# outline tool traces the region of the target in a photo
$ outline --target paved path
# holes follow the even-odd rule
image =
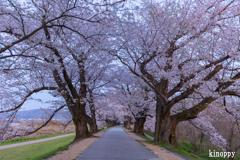
[[[70,134],[68,134],[60,136],[56,136],[54,137],[48,138],[37,140],[26,142],[18,143],[9,145],[1,146],[0,145],[0,150],[7,149],[7,148],[11,148],[25,145],[37,143],[47,141],[61,138],[65,137],[76,134],[74,133]]]
[[[159,157],[136,141],[131,137],[123,130],[121,126],[118,126],[111,129],[104,134],[98,139],[88,148],[75,160],[149,160],[161,160]]]

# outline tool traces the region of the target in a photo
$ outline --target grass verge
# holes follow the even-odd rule
[[[144,132],[145,134],[150,136],[154,138],[154,134],[149,132]]]
[[[98,127],[98,131],[104,130],[107,129],[107,126],[103,126],[105,127]]]
[[[177,148],[173,146],[167,145],[169,144],[159,143],[154,144],[158,146],[170,149],[178,153],[179,154],[191,159],[196,160],[200,159],[213,160],[226,160],[226,158],[216,157],[209,157],[209,154],[205,153],[194,153],[194,150],[193,145],[185,141],[181,141],[183,142],[179,142],[179,147]],[[235,154],[234,159],[236,160],[240,160],[240,156],[239,154]],[[138,136],[140,136],[146,139],[147,139],[148,143],[152,143],[152,141],[145,137],[141,135]],[[148,136],[154,137],[154,134],[146,132],[145,134],[150,135]]]
[[[73,132],[65,132],[67,133],[62,133],[50,134],[42,136],[30,137],[25,137],[17,138],[1,142],[0,145],[1,146],[3,146],[13,144],[25,142],[37,140],[42,139],[49,138],[57,136],[66,135],[66,134],[75,133]]]
[[[57,151],[62,150],[68,149],[68,147],[67,147],[73,140],[75,136],[73,135],[74,136],[70,136],[53,140],[28,145],[17,147],[1,150],[0,151],[0,160],[41,160],[55,154]]]
[[[146,139],[150,144],[152,140],[149,138],[138,133],[135,133],[135,134],[144,139]]]
[[[170,149],[183,156],[189,158],[193,160],[198,160],[195,156],[179,147],[180,148],[175,148],[172,146],[162,143],[157,143],[153,145],[155,145],[165,148],[166,148]],[[139,136],[147,140],[148,143],[153,144],[152,142],[152,141],[151,139],[140,134],[136,134]],[[144,133],[147,134],[150,136],[154,136],[148,133]]]

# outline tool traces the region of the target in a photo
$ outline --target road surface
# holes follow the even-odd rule
[[[105,133],[98,139],[79,156],[76,160],[161,160],[161,158],[160,158],[152,152],[136,141],[131,137],[123,130],[121,126],[118,126],[111,129]]]

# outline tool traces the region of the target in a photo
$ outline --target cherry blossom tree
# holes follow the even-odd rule
[[[97,120],[100,121],[105,121],[107,128],[114,126],[121,123],[122,122],[122,118],[123,114],[121,114],[121,110],[122,106],[119,104],[114,102],[117,102],[113,100],[114,97],[110,95],[109,96],[101,97],[101,99],[98,99],[97,103],[96,101],[96,106],[101,106],[97,108],[96,112],[97,116]]]
[[[220,98],[209,105],[209,106],[206,112],[202,112],[197,116],[199,117],[184,123],[198,129],[200,132],[209,137],[212,144],[225,151],[233,152],[237,152],[240,148],[239,143],[239,129],[238,125],[239,121],[239,98],[234,97],[230,96],[227,96]],[[196,134],[195,137],[196,139]],[[229,158],[230,159],[233,157]]]
[[[127,18],[123,17],[118,20],[116,39],[113,49],[109,53],[117,57],[121,63],[125,65],[130,71],[140,78],[155,92],[156,102],[155,142],[162,142],[177,145],[175,130],[178,123],[182,121],[193,119],[211,103],[223,96],[228,95],[238,96],[238,86],[236,86],[240,78],[239,67],[239,10],[237,9],[239,5],[239,1],[234,0],[226,1],[215,0],[211,1],[200,1],[196,0],[188,1],[184,0],[180,2],[172,1],[153,2],[148,1],[141,2],[143,7],[127,14]],[[195,100],[193,104],[180,112],[174,113],[176,105],[187,98],[194,98]]]
[[[138,133],[144,135],[144,126],[147,116],[148,116],[152,117],[155,110],[154,109],[154,104],[155,100],[154,99],[154,95],[149,87],[144,84],[141,79],[133,78],[132,79],[131,74],[128,79],[127,81],[126,78],[128,76],[124,76],[124,79],[125,83],[122,82],[121,88],[116,89],[118,94],[116,96],[118,97],[120,104],[124,106],[122,109],[123,110],[125,114],[124,115],[125,120],[127,120],[128,126],[132,115],[134,118],[134,127],[133,132]]]
[[[99,3],[73,0],[50,1],[39,0],[27,1],[25,5],[21,5],[14,1],[10,0],[1,7],[1,16],[10,22],[1,23],[1,35],[3,39],[0,58],[1,62],[1,78],[5,83],[1,89],[2,100],[2,104],[0,113],[12,112],[9,120],[13,119],[17,112],[28,99],[35,93],[48,89],[53,96],[59,98],[58,103],[55,103],[55,110],[48,114],[41,126],[34,129],[23,130],[16,132],[10,136],[9,134],[2,134],[2,137],[6,136],[10,137],[26,135],[33,133],[45,126],[52,118],[56,113],[65,107],[67,107],[75,124],[76,134],[75,140],[90,136],[87,126],[88,117],[86,114],[87,92],[91,90],[89,84],[97,78],[91,79],[92,74],[95,72],[97,67],[101,67],[105,62],[108,63],[111,61],[108,57],[104,56],[104,52],[101,48],[108,40],[107,34],[109,26],[107,25],[114,16],[114,10],[117,10],[121,1],[110,2],[104,1]],[[3,7],[11,3],[10,13]],[[40,26],[35,32],[36,26]],[[15,25],[17,28],[10,28]],[[10,19],[14,19],[13,23]],[[103,58],[96,58],[99,56]]]
[[[76,133],[75,140],[90,136],[87,126],[89,124],[92,133],[96,131],[96,119],[105,121],[109,127],[133,115],[135,119],[135,131],[143,134],[143,128],[147,115],[156,115],[149,121],[156,121],[154,128],[155,135],[154,141],[178,145],[175,131],[178,123],[185,121],[191,121],[195,124],[201,124],[202,130],[212,138],[212,142],[221,148],[228,143],[205,118],[200,118],[204,110],[224,97],[232,96],[239,97],[239,81],[240,75],[239,68],[240,35],[239,16],[239,0],[182,0],[177,2],[173,0],[157,2],[149,1],[139,2],[142,7],[127,6],[122,10],[123,1],[108,1],[58,0],[28,0],[23,4],[14,0],[0,1],[0,58],[1,88],[0,93],[1,103],[0,114],[9,113],[6,121],[1,129],[1,140],[33,133],[47,125],[55,114],[62,109],[67,108],[75,125]],[[12,131],[9,126],[24,103],[34,94],[45,90],[58,99],[52,102],[54,109],[47,112],[40,125],[36,128],[26,126]],[[225,110],[233,119],[233,125],[237,124],[236,117],[238,111],[233,105],[229,105]],[[114,67],[124,74],[114,75]],[[113,80],[112,88],[104,86]],[[96,96],[99,92],[104,95],[100,98]],[[153,123],[149,123],[149,129],[153,128]],[[121,77],[120,82],[113,77]],[[85,113],[89,106],[89,113]],[[128,72],[123,68],[127,66]]]
[[[89,113],[90,117],[88,117],[88,121],[90,126],[90,133],[94,133],[98,131],[97,128],[96,112],[95,103],[95,99],[97,99],[103,96],[104,94],[102,90],[102,88],[103,88],[111,82],[116,74],[111,74],[115,72],[114,71],[113,69],[115,65],[111,63],[113,59],[111,58],[106,59],[106,56],[102,55],[101,57],[98,57],[98,52],[95,56],[89,59],[89,63],[91,63],[91,66],[89,66],[89,71],[86,77],[88,77],[86,79],[88,84],[87,91],[88,93],[87,98],[88,106],[87,110]],[[91,120],[90,118],[91,116]]]
[[[228,124],[224,129],[226,133],[224,134],[223,132],[223,135],[225,138],[227,142],[227,145],[225,145],[225,150],[231,152],[238,152],[240,148],[240,125],[239,127],[240,116],[239,103],[240,105],[239,97],[227,96],[220,101],[220,104],[219,111],[221,118],[222,116],[224,120],[221,120],[227,124]],[[229,160],[232,160],[233,158],[234,157],[229,157]]]

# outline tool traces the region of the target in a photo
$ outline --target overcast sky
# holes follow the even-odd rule
[[[35,109],[46,108],[50,106],[50,104],[42,103],[35,100],[28,100],[28,101],[24,103],[21,110],[28,110]],[[32,97],[36,99],[40,99],[44,102],[52,100],[56,99],[55,98],[51,96],[51,95],[46,92],[48,91],[43,91],[43,92],[36,94],[35,93]]]

